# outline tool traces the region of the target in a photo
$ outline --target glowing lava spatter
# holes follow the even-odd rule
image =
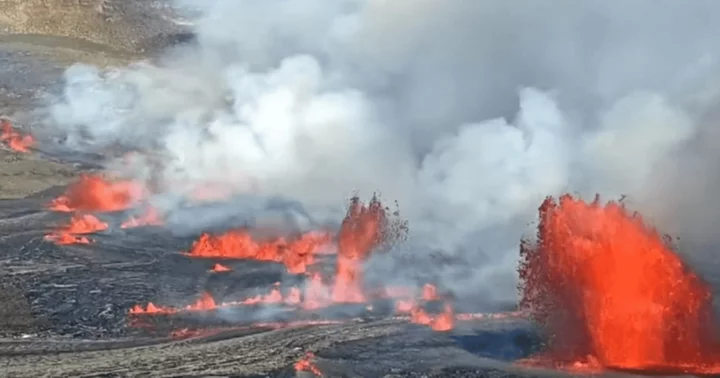
[[[382,242],[388,225],[385,212],[380,202],[374,196],[368,205],[363,204],[357,197],[352,199],[345,218],[342,223],[338,236],[338,257],[336,270],[335,283],[332,293],[333,302],[356,303],[362,303],[366,301],[363,285],[363,264],[375,247]]]
[[[310,372],[319,377],[323,376],[322,372],[318,369],[312,361],[315,357],[314,353],[310,352],[306,352],[305,356],[297,362],[295,363],[294,367],[296,371],[306,371]]]
[[[282,238],[267,242],[257,242],[250,233],[244,230],[233,230],[218,236],[205,233],[193,244],[188,254],[192,257],[246,259],[281,262],[285,264],[290,273],[303,273],[309,265],[314,263],[315,255],[320,253],[330,242],[331,238],[327,233],[317,232],[312,232],[304,234],[298,238],[289,242]]]
[[[144,307],[137,305],[130,309],[130,314],[140,315],[141,314],[169,314],[176,313],[182,310],[187,311],[203,311],[212,310],[218,307],[212,296],[209,293],[205,292],[196,300],[196,302],[187,306],[182,309],[154,305],[151,301]]]
[[[92,233],[105,230],[108,228],[108,224],[102,221],[96,217],[90,214],[82,214],[84,215],[74,216],[70,219],[70,223],[61,227],[60,228],[45,236],[45,239],[61,245],[76,244],[86,244],[91,243],[89,239],[83,236],[77,236],[79,235]]]
[[[559,365],[576,366],[591,362],[606,368],[660,372],[708,373],[720,371],[720,352],[717,335],[711,319],[711,294],[708,285],[686,267],[658,232],[647,226],[639,215],[630,213],[621,205],[613,202],[603,205],[597,199],[590,204],[566,195],[557,201],[547,198],[540,208],[540,220],[536,243],[524,242],[521,249],[520,273],[522,298],[521,304],[536,321],[548,328],[550,336],[549,358]]]
[[[452,304],[446,300],[443,306],[443,311],[439,314],[431,314],[426,311],[420,301],[410,298],[405,298],[395,301],[395,309],[398,314],[410,314],[410,321],[413,323],[430,326],[433,330],[440,331],[448,331],[454,329],[455,317],[454,310]],[[422,289],[422,302],[437,301],[442,299],[437,293],[437,287],[431,284],[425,284]]]
[[[99,176],[86,175],[82,175],[78,181],[71,185],[65,193],[51,202],[49,208],[54,211],[65,212],[70,212],[78,210],[83,211],[113,211],[126,210],[139,201],[147,196],[147,192],[143,185],[132,181],[121,180],[119,181],[109,181]]]
[[[12,124],[6,120],[0,120],[0,141],[6,142],[9,148],[17,152],[28,153],[30,147],[36,142],[31,134],[23,135],[14,130]]]
[[[301,303],[301,291],[297,288],[291,288],[289,293],[284,297],[279,288],[279,283],[276,283],[274,287],[268,295],[258,295],[242,301],[241,303],[246,305],[263,304],[278,304],[297,305]]]

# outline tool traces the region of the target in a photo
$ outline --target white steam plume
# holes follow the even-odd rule
[[[715,185],[720,179],[712,167],[718,156],[709,115],[716,105],[720,24],[710,18],[720,10],[717,1],[606,0],[408,1],[368,0],[181,0],[177,5],[194,10],[197,44],[175,49],[157,64],[144,63],[107,72],[81,65],[66,71],[67,84],[59,101],[50,106],[50,124],[68,133],[76,148],[100,148],[114,144],[160,148],[170,159],[157,174],[170,183],[221,183],[247,194],[286,197],[300,202],[315,222],[341,219],[345,199],[357,192],[366,197],[379,190],[385,199],[398,201],[410,224],[409,252],[417,259],[415,269],[431,271],[444,285],[484,303],[514,300],[517,246],[543,197],[567,191],[615,197],[624,194],[670,233],[693,233],[706,244],[717,240],[706,226],[699,232],[697,226],[720,219],[713,191],[699,185]],[[378,257],[376,271],[399,270],[392,258]],[[439,252],[457,263],[439,266],[428,259]],[[692,167],[702,167],[706,177],[698,183]]]

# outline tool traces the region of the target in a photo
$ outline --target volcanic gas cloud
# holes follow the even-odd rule
[[[547,327],[551,345],[548,354],[536,359],[566,366],[594,365],[599,368],[649,371],[663,373],[720,373],[720,345],[712,319],[711,293],[707,284],[685,266],[669,245],[669,240],[647,225],[640,215],[628,212],[623,205],[613,202],[601,204],[598,198],[590,204],[567,195],[555,200],[548,197],[540,208],[540,220],[536,243],[524,242],[522,246],[520,271],[522,304],[539,323]]]

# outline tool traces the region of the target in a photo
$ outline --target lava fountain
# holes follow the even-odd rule
[[[147,197],[146,189],[140,184],[135,182],[126,180],[114,181],[109,181],[100,176],[90,175],[82,175],[78,181],[71,185],[65,193],[52,201],[49,205],[50,209],[54,211],[64,212],[81,211],[102,211],[106,212],[115,211],[126,210],[134,204]]]
[[[639,214],[631,213],[618,203],[601,204],[598,197],[590,204],[566,195],[557,200],[546,198],[539,210],[540,219],[536,242],[524,241],[521,247],[520,279],[521,305],[549,334],[549,353],[539,360],[551,359],[556,366],[580,366],[589,362],[602,368],[661,373],[684,373],[707,374],[720,372],[720,350],[711,308],[712,297],[709,286],[687,267],[673,251],[668,239],[646,224]]]

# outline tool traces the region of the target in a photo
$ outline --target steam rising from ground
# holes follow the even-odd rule
[[[711,225],[719,219],[720,209],[712,189],[720,177],[713,168],[718,156],[712,113],[716,104],[720,25],[710,18],[720,10],[720,2],[699,0],[688,2],[648,0],[581,1],[311,0],[183,0],[176,3],[194,12],[197,44],[176,49],[156,63],[141,63],[109,72],[78,65],[66,71],[67,84],[60,99],[50,107],[50,124],[69,134],[68,144],[80,149],[98,149],[117,144],[158,149],[166,157],[163,164],[137,160],[129,171],[143,179],[161,178],[170,192],[194,183],[230,185],[243,193],[296,200],[307,213],[305,224],[341,220],[346,199],[354,193],[368,198],[378,190],[386,200],[397,200],[412,232],[404,256],[412,255],[412,263],[397,264],[396,257],[380,256],[370,262],[377,280],[392,274],[403,279],[399,266],[420,276],[430,271],[444,285],[486,304],[515,300],[517,245],[543,198],[566,191],[612,196],[629,195],[633,206],[647,212],[670,233],[690,234],[703,245],[716,241]],[[195,216],[184,216],[176,223],[193,226]],[[163,200],[164,207],[174,208],[173,200]],[[223,208],[229,214],[239,209]]]

